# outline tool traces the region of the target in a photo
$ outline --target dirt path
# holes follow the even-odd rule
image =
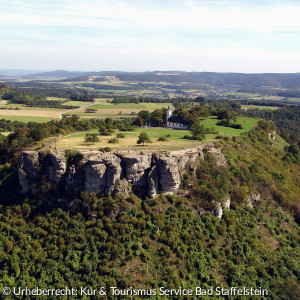
[[[60,113],[60,118],[62,118],[62,115],[67,113],[70,112],[80,109],[82,109],[95,104],[96,103],[92,103],[92,104],[85,105],[78,108],[73,109],[65,111],[66,112]]]

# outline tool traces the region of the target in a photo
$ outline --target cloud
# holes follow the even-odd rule
[[[247,66],[251,52],[265,55],[275,53],[277,58],[279,50],[282,56],[290,53],[296,54],[299,50],[300,44],[299,36],[300,26],[300,4],[296,1],[264,0],[260,1],[214,0],[205,1],[185,0],[181,1],[169,0],[151,0],[147,1],[127,0],[79,0],[75,1],[65,0],[58,1],[16,0],[0,0],[0,37],[4,44],[0,50],[0,58],[11,47],[18,47],[20,52],[24,49],[33,49],[37,47],[47,53],[49,48],[57,47],[52,51],[59,51],[51,57],[62,57],[58,60],[63,62],[63,56],[67,49],[72,49],[74,60],[81,55],[97,55],[94,48],[107,55],[113,53],[120,58],[126,50],[126,59],[135,64],[136,57],[152,58],[156,62],[160,53],[162,58],[169,52],[170,57],[174,57],[174,65],[179,58],[186,60],[186,65],[191,65],[192,59],[199,59],[197,53],[202,53],[212,65],[218,54],[209,58],[209,53],[218,53],[219,57],[227,53],[232,53],[232,58],[237,48],[245,59],[243,65]],[[34,61],[29,51],[27,55],[28,59]],[[118,59],[121,67],[122,60]],[[182,53],[187,53],[184,58]]]

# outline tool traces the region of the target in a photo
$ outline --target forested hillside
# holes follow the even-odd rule
[[[188,168],[178,195],[161,195],[154,199],[142,199],[132,194],[127,198],[119,194],[107,197],[83,191],[73,202],[74,207],[70,210],[47,206],[43,193],[37,196],[16,194],[12,199],[8,191],[18,192],[17,178],[8,164],[14,164],[14,160],[1,166],[1,188],[0,225],[1,229],[0,254],[0,286],[55,287],[69,286],[77,288],[83,286],[96,288],[117,286],[122,289],[130,287],[152,289],[162,286],[169,288],[187,287],[192,288],[199,286],[206,288],[219,286],[228,287],[249,287],[268,289],[270,299],[299,299],[299,210],[300,180],[299,171],[300,153],[296,146],[288,146],[275,132],[272,123],[261,121],[255,129],[238,137],[222,139],[217,143],[227,159],[228,166],[218,166],[210,154],[206,152],[204,161],[200,161]],[[214,201],[224,201],[228,196],[231,200],[230,210],[225,209],[221,220],[212,213]],[[261,196],[249,202],[249,194]],[[44,191],[50,188],[44,185]]]

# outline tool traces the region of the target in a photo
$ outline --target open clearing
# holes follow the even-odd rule
[[[88,144],[84,142],[84,138],[87,132],[78,132],[61,138],[57,140],[57,148],[64,150],[68,149],[79,150],[87,150],[91,149],[96,150],[103,147],[109,147],[113,149],[124,150],[141,150],[145,149],[156,150],[176,150],[186,148],[192,148],[202,143],[212,142],[212,141],[216,140],[216,134],[207,134],[206,139],[202,141],[183,139],[184,135],[191,135],[190,131],[186,130],[177,130],[162,128],[137,128],[136,131],[130,132],[122,132],[125,136],[125,138],[119,138],[119,143],[116,144],[108,143],[110,139],[115,138],[119,131],[117,130],[110,136],[99,136],[100,142],[92,144]],[[259,120],[251,118],[241,117],[236,119],[238,123],[242,124],[243,129],[236,129],[219,126],[215,126],[218,120],[213,118],[201,121],[201,123],[208,127],[215,127],[219,134],[230,137],[236,135],[246,132],[252,128]],[[141,132],[147,132],[153,142],[144,146],[137,144],[138,137]],[[170,136],[167,141],[158,141],[159,137],[164,136],[169,134]],[[97,130],[92,130],[87,133],[97,133]]]
[[[236,123],[237,121],[237,123],[242,125],[243,129],[236,129],[228,127],[218,126],[216,125],[218,121],[219,120],[214,117],[209,118],[204,120],[201,120],[200,123],[205,126],[210,128],[214,127],[219,133],[220,134],[226,136],[232,136],[241,134],[250,130],[258,121],[257,119],[246,117],[237,117]]]
[[[113,149],[128,150],[126,149],[135,150],[143,150],[147,149],[156,150],[166,150],[179,149],[198,146],[197,145],[201,142],[193,140],[183,139],[183,136],[191,133],[187,130],[175,130],[160,128],[139,128],[133,132],[122,132],[125,136],[125,138],[119,138],[119,143],[115,144],[107,143],[110,139],[115,137],[120,131],[116,131],[110,136],[99,136],[100,142],[92,144],[88,144],[84,142],[84,138],[87,132],[76,133],[72,135],[62,138],[57,141],[57,148],[65,150],[67,149],[80,150],[86,150],[90,149],[97,150],[103,147],[110,147]],[[139,135],[142,131],[147,132],[153,142],[150,144],[145,144],[145,146],[139,145],[137,144],[137,140]],[[157,141],[159,137],[170,133],[170,139],[167,141]],[[92,133],[97,133],[97,129],[89,132]]]

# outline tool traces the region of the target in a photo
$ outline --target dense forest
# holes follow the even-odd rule
[[[2,86],[0,86],[0,90],[6,91],[2,97],[5,100],[9,100],[13,103],[17,103],[29,105],[42,106],[46,106],[48,102],[53,102],[53,104],[49,103],[54,107],[60,106],[62,101],[49,100],[46,102],[46,97],[51,97],[66,98],[66,102],[69,99],[75,101],[80,101],[93,102],[96,95],[95,94],[85,90],[74,88],[67,88],[60,85],[52,83],[48,84],[32,81],[34,82],[16,83],[6,83],[6,85],[2,84]]]

